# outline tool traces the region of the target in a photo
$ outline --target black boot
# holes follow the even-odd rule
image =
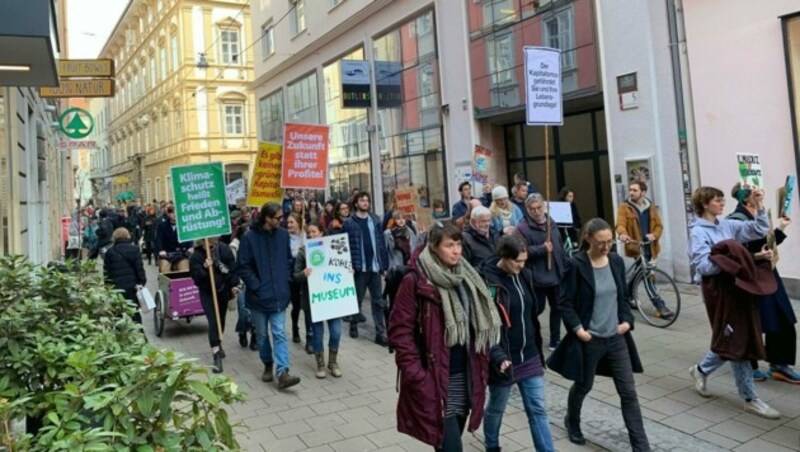
[[[488,447],[486,448],[486,452],[501,452],[502,450],[502,448],[498,446],[499,447]]]
[[[250,350],[254,351],[258,349],[257,338],[256,332],[251,332],[249,346]]]
[[[292,341],[295,343],[300,343],[301,341],[299,333],[299,329],[296,325],[292,327],[293,332]]]
[[[241,347],[247,347],[248,344],[247,337],[246,333],[242,332],[241,331],[238,335],[239,343]]]
[[[351,338],[358,338],[359,334],[358,329],[358,324],[353,322],[354,323],[350,323],[350,327],[349,334]]]
[[[220,351],[213,353],[213,362],[214,366],[212,370],[213,373],[222,373],[223,371],[223,363],[222,365],[223,358],[220,352]]]
[[[577,445],[585,445],[586,441],[581,431],[579,424],[575,425],[569,422],[569,417],[565,415],[564,421],[565,427],[567,431],[568,435],[569,441]]]

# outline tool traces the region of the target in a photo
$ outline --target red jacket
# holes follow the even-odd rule
[[[397,409],[397,427],[399,432],[407,434],[423,442],[436,447],[441,446],[443,441],[443,418],[447,400],[449,377],[450,349],[445,345],[443,312],[439,292],[425,277],[417,267],[417,258],[420,248],[408,264],[410,271],[401,282],[390,317],[388,333],[390,341],[395,350],[395,360],[400,373],[399,380],[399,395]],[[488,350],[477,353],[470,343],[469,366],[470,372],[468,381],[471,385],[470,401],[471,411],[468,426],[470,432],[477,430],[483,418],[489,361]]]

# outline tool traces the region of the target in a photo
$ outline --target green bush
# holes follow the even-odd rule
[[[20,256],[0,257],[0,432],[0,445],[10,450],[219,450],[239,448],[225,409],[225,405],[245,399],[233,381],[223,376],[207,377],[208,372],[194,361],[172,352],[159,350],[147,344],[139,326],[130,319],[135,310],[120,294],[104,284],[93,262],[72,266],[70,272],[33,265]],[[41,419],[43,426],[38,432],[12,436],[8,433],[10,420],[26,417]]]

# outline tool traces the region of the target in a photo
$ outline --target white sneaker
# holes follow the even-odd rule
[[[694,381],[694,386],[699,395],[706,398],[711,397],[711,393],[707,390],[707,376],[703,375],[699,370],[697,365],[690,367],[689,372]]]
[[[759,416],[769,419],[778,419],[782,416],[778,411],[772,408],[762,400],[757,397],[749,402],[745,402],[744,410]]]

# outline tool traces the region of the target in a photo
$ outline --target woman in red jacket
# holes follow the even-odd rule
[[[405,433],[442,451],[462,451],[461,436],[469,416],[468,430],[472,432],[481,425],[488,375],[489,348],[499,341],[500,320],[488,289],[480,276],[461,255],[461,230],[454,225],[437,223],[430,232],[428,244],[414,255],[408,264],[409,272],[400,285],[390,317],[389,339],[396,352],[395,357],[400,374],[400,393],[397,409],[398,432]]]

